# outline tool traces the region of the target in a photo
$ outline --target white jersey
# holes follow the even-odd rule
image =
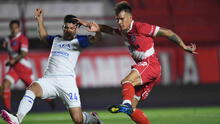
[[[52,45],[51,51],[49,57],[47,67],[46,67],[44,75],[47,76],[75,76],[75,71],[74,71],[81,49],[86,47],[90,45],[90,42],[88,41],[88,37],[84,35],[77,35],[74,39],[70,41],[66,41],[60,36],[48,36],[48,41],[53,44]]]

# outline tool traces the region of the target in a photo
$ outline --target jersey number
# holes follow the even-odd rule
[[[75,92],[74,95],[71,93],[69,93],[70,100],[78,100],[78,98]]]

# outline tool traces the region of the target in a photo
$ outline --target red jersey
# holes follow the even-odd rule
[[[15,58],[21,51],[25,51],[28,52],[28,40],[25,36],[20,33],[18,34],[14,37],[13,38],[9,36],[5,38],[5,42],[7,42],[7,47],[6,47],[9,54],[10,58]]]
[[[140,83],[143,84],[135,88],[135,98],[141,100],[139,99],[143,100],[147,98],[150,92],[155,85],[159,81],[161,73],[161,66],[156,56],[154,47],[153,36],[154,38],[159,30],[159,26],[151,25],[147,23],[135,22],[133,20],[130,26],[130,29],[125,33],[120,32],[120,35],[124,38],[126,46],[128,46],[129,49],[132,56],[136,63],[135,65],[132,65],[132,70],[134,70],[138,72],[141,78],[141,79]]]
[[[17,57],[21,51],[29,52],[28,51],[28,47],[29,45],[28,40],[23,34],[19,33],[14,37],[11,37],[9,36],[5,38],[5,43],[6,41],[7,45],[6,47],[9,54],[9,58],[11,59]],[[26,66],[27,67],[31,67],[29,60],[28,62],[28,57],[26,56],[17,63],[19,63]]]
[[[124,42],[126,46],[128,46],[129,49],[134,60],[137,62],[144,60],[148,57],[152,56],[155,52],[154,46],[153,37],[156,36],[157,32],[159,31],[159,27],[154,25],[151,25],[147,23],[136,22],[132,21],[130,28],[126,34],[120,33],[120,34],[124,39],[125,40]]]

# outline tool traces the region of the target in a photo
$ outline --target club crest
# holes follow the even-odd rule
[[[135,35],[131,35],[131,41],[134,42],[136,41],[136,39]]]

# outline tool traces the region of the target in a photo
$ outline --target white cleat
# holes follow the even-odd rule
[[[4,120],[9,124],[20,124],[17,117],[9,113],[5,110],[1,110],[1,116],[3,119]]]
[[[93,114],[94,118],[95,116],[98,121],[98,123],[96,124],[104,124],[99,117],[97,113],[98,112],[92,112],[91,114],[92,116]]]

